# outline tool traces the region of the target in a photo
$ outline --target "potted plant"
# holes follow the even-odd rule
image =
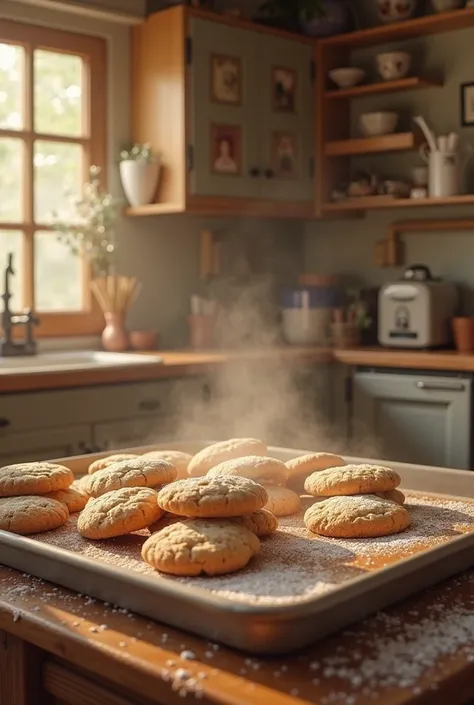
[[[148,204],[152,202],[156,193],[160,172],[160,161],[153,155],[150,144],[135,144],[130,147],[123,149],[120,154],[120,174],[123,188],[126,196],[131,206],[139,206]]]

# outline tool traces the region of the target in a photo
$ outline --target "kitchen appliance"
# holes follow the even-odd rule
[[[449,344],[451,340],[450,320],[455,314],[458,303],[458,292],[455,285],[433,278],[429,269],[423,265],[414,265],[406,270],[401,280],[385,284],[381,289],[379,295],[379,343],[384,346],[410,348],[422,348],[441,347]]]

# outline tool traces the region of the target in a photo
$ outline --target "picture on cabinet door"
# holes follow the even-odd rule
[[[241,175],[241,127],[237,125],[227,125],[213,124],[211,127],[211,169],[213,173],[223,175]]]
[[[277,67],[272,68],[272,103],[274,112],[283,112],[296,113],[296,107],[297,74],[295,70],[287,68]]]
[[[230,56],[213,54],[211,57],[211,100],[216,103],[231,105],[240,105],[241,101],[241,62],[239,58]]]
[[[274,171],[276,177],[285,179],[293,179],[297,178],[297,155],[296,134],[285,132],[274,132],[272,140],[272,157]]]

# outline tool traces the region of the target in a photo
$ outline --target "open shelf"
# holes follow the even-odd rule
[[[415,148],[419,142],[418,142],[416,133],[409,132],[405,133],[397,133],[374,137],[353,138],[351,139],[327,142],[324,146],[324,152],[327,157],[340,157],[399,151],[408,151]]]
[[[328,100],[333,100],[355,98],[374,95],[391,93],[395,92],[439,87],[443,85],[442,80],[429,80],[414,76],[396,80],[388,81],[382,81],[374,83],[360,85],[345,89],[332,89],[325,92],[324,98]]]
[[[389,196],[376,196],[347,199],[345,201],[323,204],[322,209],[323,214],[330,214],[343,213],[390,208],[424,207],[466,205],[474,205],[474,194],[468,194],[442,198],[411,199],[409,198],[397,198]]]

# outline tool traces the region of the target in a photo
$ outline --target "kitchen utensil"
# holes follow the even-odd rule
[[[470,352],[474,351],[474,317],[456,317],[452,319],[452,327],[456,349],[460,352]]]
[[[433,152],[437,151],[437,146],[434,134],[428,126],[424,118],[418,115],[413,118],[413,121],[419,126],[423,133],[431,151]]]
[[[433,198],[443,198],[458,195],[461,190],[461,166],[458,152],[449,152],[429,151],[424,144],[420,149],[420,153],[422,157],[428,164],[428,188],[429,196]]]
[[[358,85],[365,79],[366,73],[363,69],[356,67],[341,67],[329,71],[328,74],[331,80],[341,89],[349,88]]]
[[[214,345],[215,318],[210,316],[198,315],[191,315],[188,319],[190,338],[190,346],[194,349],[199,350],[212,348]]]
[[[438,151],[443,152],[447,152],[448,150],[448,137],[446,136],[438,136],[437,141],[437,143]]]
[[[451,132],[448,136],[447,146],[447,150],[445,151],[453,152],[457,151],[457,150],[459,146],[459,135],[453,132]]]
[[[389,111],[379,111],[377,112],[365,113],[360,116],[359,121],[361,131],[366,136],[379,136],[393,133],[397,125],[399,117],[398,113]]]
[[[411,66],[412,56],[406,52],[386,52],[377,55],[376,60],[377,68],[380,75],[383,80],[396,80],[404,78],[408,75]]]
[[[405,20],[411,18],[415,13],[418,4],[417,0],[376,0],[376,4],[378,9],[378,13],[380,18],[383,23],[390,23]]]
[[[413,184],[418,187],[423,187],[427,186],[428,182],[428,168],[425,166],[419,166],[412,169],[412,176]]]

